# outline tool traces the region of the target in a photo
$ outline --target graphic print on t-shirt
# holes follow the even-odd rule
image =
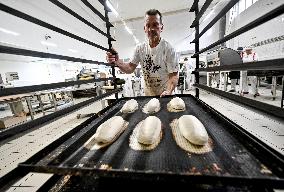
[[[154,89],[161,86],[161,79],[159,74],[155,75],[156,71],[157,73],[161,67],[161,66],[155,64],[153,60],[152,59],[151,55],[147,54],[145,57],[144,61],[145,65],[143,66],[144,70],[144,78],[146,86],[152,89],[150,92],[155,91],[161,91]],[[151,93],[154,94],[155,96],[155,93]]]
[[[153,61],[151,56],[148,54],[145,56],[145,60],[144,58],[145,67],[146,71],[150,74],[150,73],[154,73],[158,71],[161,67],[162,66],[156,65],[155,65]]]

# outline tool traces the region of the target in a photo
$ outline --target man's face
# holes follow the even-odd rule
[[[160,22],[160,18],[159,14],[155,14],[157,15],[146,15],[145,17],[144,30],[147,35],[149,39],[153,40],[157,40],[160,39],[160,35],[163,29],[163,25]]]
[[[252,49],[246,49],[246,53],[249,54],[253,53],[252,52]]]

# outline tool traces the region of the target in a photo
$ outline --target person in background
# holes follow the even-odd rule
[[[186,69],[186,77],[187,89],[190,90],[192,89],[192,86],[195,82],[195,75],[192,73],[195,69],[195,64],[186,57],[184,59],[184,65]]]
[[[231,90],[230,88],[229,92],[236,92],[236,87],[238,79],[240,79],[240,71],[232,71],[229,73],[229,77],[231,80]],[[237,52],[240,56],[242,59],[243,51],[243,47],[238,47],[237,50]]]
[[[261,95],[258,93],[257,82],[257,77],[255,76],[247,76],[247,71],[241,71],[241,88],[242,94],[248,94],[248,81],[249,81],[251,85],[252,91],[253,96],[255,97]],[[243,63],[255,62],[258,61],[258,57],[256,53],[257,52],[252,51],[252,47],[246,47],[244,53],[243,51],[242,57]]]
[[[154,9],[150,9],[145,13],[144,26],[144,31],[147,37],[147,40],[141,44],[137,45],[132,59],[128,64],[119,59],[119,55],[113,48],[111,52],[107,52],[107,61],[110,63],[114,63],[122,71],[129,74],[133,72],[140,62],[144,77],[144,91],[146,96],[154,96],[158,95],[160,96],[171,95],[176,87],[178,82],[179,77],[178,72],[179,71],[178,56],[174,48],[165,40],[161,36],[161,32],[163,31],[163,27],[162,15],[158,10]]]

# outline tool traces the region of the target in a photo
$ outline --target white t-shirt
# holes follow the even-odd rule
[[[144,85],[145,89],[144,91],[146,96],[152,96],[159,95],[166,89],[168,80],[169,79],[168,75],[169,73],[178,72],[179,68],[178,61],[178,57],[176,52],[172,46],[168,42],[163,39],[161,39],[159,43],[155,48],[151,48],[148,42],[145,42],[136,46],[136,47],[131,63],[137,65],[140,63],[143,71],[144,81]]]
[[[243,62],[244,63],[256,61],[258,61],[258,55],[254,52],[253,52],[250,54],[248,55],[245,51],[242,56]]]
[[[186,61],[184,65],[185,65],[187,72],[191,72],[195,70],[196,66],[195,68],[196,64],[195,66],[195,61],[189,60],[187,61]]]

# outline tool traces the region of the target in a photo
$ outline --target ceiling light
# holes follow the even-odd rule
[[[139,44],[139,40],[136,38],[137,37],[133,35],[134,39],[136,44]]]
[[[74,53],[77,53],[78,51],[79,50],[69,49],[67,50]]]
[[[0,31],[5,33],[8,34],[16,36],[19,36],[20,34],[16,32],[11,31],[3,28],[0,28]]]
[[[45,41],[41,41],[41,44],[44,45],[53,47],[57,47],[57,45],[53,43]]]
[[[132,35],[133,35],[133,32],[128,28],[129,27],[125,25],[125,28],[128,33]]]
[[[107,0],[106,0],[106,4],[116,16],[117,18],[118,14],[118,13],[114,8],[111,3]]]
[[[2,44],[6,46],[12,46],[13,47],[26,49],[33,50],[34,48],[26,46],[13,43],[1,40],[0,42],[0,46]]]

